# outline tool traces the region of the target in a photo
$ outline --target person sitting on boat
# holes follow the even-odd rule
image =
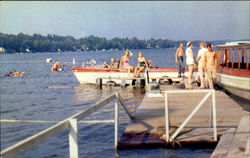
[[[153,61],[151,60],[147,60],[148,68],[159,68],[155,66],[153,66]]]
[[[204,54],[205,71],[205,77],[208,82],[210,90],[214,88],[214,84],[216,79],[216,73],[217,61],[217,57],[215,51],[212,50],[212,46],[209,42],[207,45],[207,50]]]
[[[85,68],[86,67],[86,63],[84,62],[82,62],[82,68]]]
[[[97,63],[93,58],[92,60],[88,60],[85,62],[83,62],[82,67],[91,68],[93,68],[96,64]]]
[[[130,67],[129,60],[130,62],[130,57],[134,55],[133,54],[130,50],[126,49],[124,52],[124,56],[121,57],[120,61],[120,65],[122,69],[124,69],[128,70],[128,74],[129,74],[133,71],[133,67],[131,65]]]
[[[116,60],[117,64],[117,69],[121,68],[120,67],[120,59],[118,59]]]
[[[106,62],[103,63],[103,68],[109,68],[110,67],[110,63]]]
[[[135,66],[134,76],[136,77],[140,77],[140,75],[138,74],[142,73],[140,72],[146,69],[147,67],[148,69],[148,64],[146,58],[144,57],[142,52],[138,52],[138,64],[136,68]]]
[[[97,64],[96,60],[93,59],[89,62],[91,62],[91,68],[95,67],[96,63]]]
[[[53,65],[51,69],[51,71],[61,71],[62,70],[62,66],[59,61],[56,61]]]
[[[205,77],[204,79],[205,74],[204,67],[205,67],[204,60],[204,54],[207,50],[205,42],[200,42],[200,51],[199,49],[198,54],[196,58],[196,59],[198,62],[198,69],[200,81],[200,88],[204,88],[205,87],[204,84]]]
[[[109,68],[118,68],[118,63],[113,56],[112,58],[111,56],[110,61],[111,61],[109,65]]]

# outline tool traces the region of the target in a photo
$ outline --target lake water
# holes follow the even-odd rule
[[[101,91],[94,86],[86,85],[80,85],[70,69],[72,66],[70,63],[74,57],[80,67],[82,61],[89,59],[94,59],[99,63],[109,60],[110,57],[118,58],[123,54],[122,51],[116,51],[96,52],[72,52],[50,53],[18,54],[0,54],[0,71],[1,76],[15,70],[25,72],[28,76],[12,78],[9,77],[1,78],[1,119],[22,120],[43,120],[60,121],[65,119],[72,115],[89,107],[105,97],[115,92],[120,92],[128,105],[129,109],[134,112],[140,103],[144,95],[144,90],[128,88],[122,90],[118,87],[105,87]],[[79,149],[80,157],[115,157],[116,154],[113,148],[114,144],[114,128],[113,124],[97,124],[93,125],[79,124]],[[210,156],[212,149],[196,149],[186,148],[177,150],[161,148],[155,148],[151,149],[137,149],[119,150],[120,157],[127,157],[131,158],[135,157],[156,158],[154,157],[179,158],[190,158],[188,157],[206,158]],[[41,131],[53,125],[48,123],[1,123],[1,150]],[[37,157],[36,158],[68,157],[68,130],[39,145],[19,156],[29,158]],[[147,58],[153,60],[155,66],[166,66],[171,67],[176,66],[174,62],[174,57],[175,49],[150,49],[148,50],[141,50]],[[114,115],[114,106],[111,104],[92,115],[87,119],[113,119]],[[46,58],[51,58],[54,60],[58,60],[62,63],[67,63],[63,72],[51,72],[50,70],[52,63],[45,63]],[[123,111],[121,111],[121,116],[120,135],[130,120]],[[136,65],[136,58],[138,50],[134,50],[135,54],[132,61],[132,65]],[[62,86],[65,88],[47,88],[50,86]],[[197,54],[197,48],[194,53]],[[30,61],[38,61],[36,62],[28,62]]]

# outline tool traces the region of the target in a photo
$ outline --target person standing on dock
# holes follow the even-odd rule
[[[180,45],[178,49],[176,50],[175,57],[176,62],[178,65],[178,77],[184,76],[182,77],[184,77],[185,70],[184,57],[185,53],[184,52],[184,46],[182,41],[180,41]]]
[[[187,45],[188,48],[187,48],[185,52],[186,56],[186,63],[188,66],[189,73],[188,76],[188,88],[192,88],[192,77],[194,69],[194,64],[195,64],[193,52],[192,50],[193,46],[192,42],[188,42]]]
[[[214,84],[216,79],[216,73],[217,61],[217,57],[215,51],[212,50],[212,46],[209,42],[207,45],[207,50],[204,54],[205,71],[205,77],[208,82],[210,90],[214,88]]]
[[[200,51],[199,49],[198,54],[196,58],[196,59],[198,62],[198,69],[200,81],[200,88],[203,88],[201,89],[205,88],[204,83],[205,77],[204,79],[205,73],[205,69],[204,71],[205,66],[204,61],[204,54],[207,50],[205,42],[200,42]]]

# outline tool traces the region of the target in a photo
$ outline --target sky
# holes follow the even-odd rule
[[[31,35],[37,33],[44,35],[51,34],[64,35],[69,35],[78,38],[92,35],[102,37],[110,38],[119,37],[126,38],[136,37],[140,39],[159,38],[175,40],[230,40],[249,39],[250,34],[249,29],[249,15],[250,3],[246,1],[197,1],[192,2],[188,1],[171,2],[161,1],[88,1],[76,1],[72,2],[68,1],[34,1],[26,2],[0,1],[0,33],[18,34],[20,32]]]

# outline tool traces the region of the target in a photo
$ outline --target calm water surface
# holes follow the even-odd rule
[[[99,63],[109,60],[110,57],[118,58],[122,55],[122,51],[107,51],[105,52],[73,52],[51,53],[19,54],[0,54],[0,74],[1,76],[15,70],[25,72],[28,76],[13,78],[1,78],[1,119],[24,120],[45,120],[60,121],[67,118],[72,115],[89,107],[103,98],[115,92],[120,92],[124,98],[130,110],[134,112],[140,103],[144,95],[144,90],[128,88],[122,90],[118,87],[104,87],[103,90],[99,90],[94,86],[84,85],[80,85],[70,69],[72,65],[70,63],[74,57],[80,67],[82,61],[89,59],[94,59]],[[114,126],[111,124],[98,124],[93,125],[79,124],[79,147],[80,157],[115,157],[116,154],[113,148],[114,144]],[[132,149],[119,151],[120,157],[127,157],[131,158],[135,157],[156,158],[154,157],[179,158],[184,158],[193,157],[206,158],[210,156],[212,149],[191,149],[187,148],[177,150],[161,148],[153,149]],[[53,125],[48,123],[1,123],[1,150],[39,132]],[[26,158],[30,157],[43,158],[61,157],[60,158],[68,157],[68,131],[66,131],[50,139],[44,143],[24,153],[21,157]],[[147,58],[152,59],[155,66],[175,66],[174,59],[174,55],[175,49],[152,49],[150,50],[141,50]],[[111,104],[92,115],[87,119],[112,119],[114,116],[114,106]],[[51,64],[45,62],[46,58],[50,58],[61,61],[63,63],[68,63],[65,67],[65,70],[61,72],[50,72]],[[121,117],[120,135],[130,120],[122,110]],[[131,65],[136,65],[136,52]],[[51,86],[64,87],[62,88],[47,88]],[[24,61],[41,61],[39,62],[22,62]],[[18,62],[8,62],[10,61],[20,61]]]

